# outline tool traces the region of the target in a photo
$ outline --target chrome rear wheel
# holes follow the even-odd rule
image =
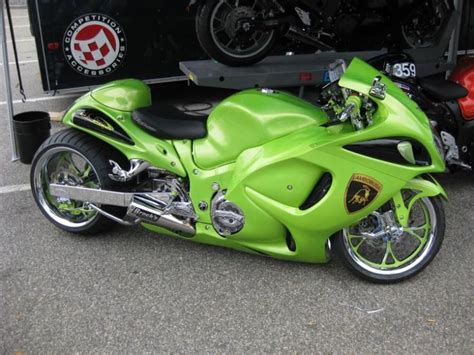
[[[83,228],[93,223],[99,213],[88,204],[78,201],[51,196],[49,192],[49,184],[57,184],[71,186],[80,186],[100,189],[101,187],[97,172],[87,158],[79,152],[71,148],[62,146],[50,149],[40,156],[35,166],[33,173],[33,192],[36,196],[41,209],[52,219],[58,223],[68,228]]]
[[[66,129],[55,134],[43,143],[34,157],[31,168],[30,181],[34,199],[44,216],[55,225],[65,231],[84,234],[93,234],[109,229],[114,223],[96,211],[91,204],[64,198],[55,197],[50,194],[50,184],[57,184],[71,186],[78,186],[97,189],[115,190],[119,187],[108,177],[110,170],[109,158],[126,164],[123,156],[106,144],[94,138],[74,129]],[[125,213],[125,209],[113,206],[95,206],[115,216],[122,217]]]

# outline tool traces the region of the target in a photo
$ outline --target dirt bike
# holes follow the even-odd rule
[[[353,272],[372,281],[387,283],[399,281],[414,275],[428,265],[439,250],[444,236],[445,220],[442,200],[446,195],[443,188],[428,174],[445,171],[444,161],[425,114],[389,79],[361,60],[355,58],[347,69],[340,63],[332,67],[331,74],[339,79],[330,86],[332,102],[323,109],[290,94],[269,89],[253,89],[234,94],[217,105],[209,117],[194,117],[166,105],[152,105],[149,87],[139,80],[115,81],[80,97],[65,114],[62,122],[70,128],[53,135],[38,149],[31,168],[31,183],[35,201],[46,218],[62,230],[75,233],[96,233],[109,229],[112,224],[131,225],[140,224],[154,232],[284,260],[312,263],[328,262],[333,248]]]
[[[210,57],[224,64],[232,66],[242,66],[254,64],[266,57],[275,47],[279,37],[283,36],[295,43],[299,43],[309,46],[315,50],[358,50],[378,49],[396,44],[404,47],[420,48],[433,46],[441,35],[453,11],[452,0],[432,0],[426,1],[404,0],[371,0],[367,1],[349,0],[325,1],[305,0],[243,0],[235,1],[213,0],[201,0],[198,9],[196,19],[196,31],[200,44]]]
[[[466,57],[459,62],[448,81],[439,75],[421,78],[417,76],[416,65],[410,56],[402,52],[383,55],[373,59],[370,62],[385,73],[411,98],[418,104],[435,126],[443,143],[447,165],[452,169],[459,168],[472,171],[474,166],[474,58]]]

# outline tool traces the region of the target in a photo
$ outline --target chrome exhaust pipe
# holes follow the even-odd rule
[[[144,203],[135,199],[134,198],[129,207],[127,213],[127,217],[139,220],[143,223],[155,225],[166,229],[178,234],[191,237],[196,234],[195,228],[190,224],[180,220],[174,216],[165,212],[149,207]]]
[[[178,234],[189,237],[194,236],[196,233],[194,226],[187,222],[182,220],[167,212],[167,204],[152,197],[149,193],[137,194],[87,188],[82,187],[51,184],[49,192],[51,196],[74,200],[92,204],[117,206],[122,207],[127,207],[127,218],[131,221],[126,221],[113,216],[96,206],[92,205],[90,206],[106,217],[124,225],[131,225],[141,223],[152,224],[166,229]]]

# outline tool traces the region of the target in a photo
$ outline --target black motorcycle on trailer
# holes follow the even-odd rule
[[[247,0],[200,0],[196,21],[196,31],[200,44],[210,57],[224,64],[232,66],[244,66],[254,64],[266,57],[274,48],[278,38],[282,35],[294,42],[307,45],[317,51],[342,50],[378,49],[398,43],[404,47],[419,48],[433,46],[442,32],[453,10],[452,0],[429,0],[423,1],[407,0]]]

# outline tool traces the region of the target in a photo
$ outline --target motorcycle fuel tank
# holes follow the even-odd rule
[[[207,123],[208,131],[207,137],[195,141],[193,149],[196,164],[204,169],[209,169],[233,162],[244,150],[258,146],[310,126],[321,125],[328,121],[328,116],[322,109],[288,93],[266,89],[254,89],[238,93],[228,98],[219,104],[210,115]]]
[[[462,111],[463,117],[467,120],[474,120],[474,57],[463,57],[459,62],[451,76],[450,79],[458,83],[468,89],[469,93],[465,98],[459,99],[459,104]]]

